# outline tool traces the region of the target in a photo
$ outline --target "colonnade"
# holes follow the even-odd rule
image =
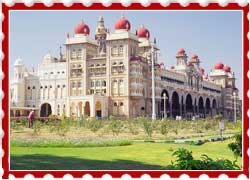
[[[212,117],[218,114],[218,101],[216,98],[212,97],[197,96],[189,93],[184,94],[186,93],[181,94],[176,91],[172,91],[163,90],[161,94],[160,109],[159,107],[160,113],[159,115],[161,118],[166,117],[171,117],[176,118],[176,116],[180,116],[183,118],[191,119],[194,115],[201,118]]]

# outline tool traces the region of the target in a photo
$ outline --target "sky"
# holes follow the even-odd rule
[[[164,62],[165,66],[169,67],[177,62],[175,56],[179,48],[184,48],[190,58],[193,54],[197,54],[202,62],[201,65],[205,70],[205,74],[209,74],[215,63],[222,62],[230,66],[235,73],[237,79],[236,84],[240,92],[240,97],[242,93],[242,17],[241,11],[12,11],[10,15],[10,77],[13,77],[13,65],[16,59],[20,56],[28,69],[35,68],[41,63],[44,56],[49,53],[55,56],[59,56],[59,47],[65,43],[67,32],[72,36],[74,31],[74,27],[82,20],[90,26],[90,36],[94,38],[95,29],[98,22],[98,17],[102,15],[104,17],[105,25],[113,33],[116,20],[120,18],[122,14],[131,22],[131,32],[134,32],[141,24],[150,30],[151,39],[156,38],[158,46],[160,50],[159,62]]]

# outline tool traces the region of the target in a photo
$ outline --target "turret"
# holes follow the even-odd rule
[[[182,48],[178,50],[176,57],[177,61],[176,65],[178,66],[179,65],[185,65],[187,62],[187,56],[184,49]]]
[[[13,101],[14,105],[20,107],[24,107],[25,103],[25,80],[24,76],[25,72],[25,67],[20,58],[19,58],[15,61],[14,66],[14,75],[13,92]]]

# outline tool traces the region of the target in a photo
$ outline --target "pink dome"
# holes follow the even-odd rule
[[[184,54],[185,52],[186,51],[182,48],[178,50],[178,54]]]
[[[161,61],[160,66],[164,66],[164,63],[162,62]]]
[[[225,65],[224,64],[223,70],[226,72],[231,72],[231,68],[229,66]]]
[[[208,80],[208,77],[204,75],[203,74],[203,79]]]
[[[214,69],[219,69],[217,70],[222,69],[223,69],[224,65],[223,63],[219,62],[220,63],[216,63],[214,66]]]
[[[197,59],[198,57],[198,55],[194,54],[193,56],[192,54],[192,59]]]
[[[192,63],[188,61],[186,64],[188,66],[192,66],[193,64]]]
[[[149,30],[144,27],[145,26],[140,26],[136,31],[136,35],[140,38],[145,38],[149,39],[150,38],[150,34]]]
[[[199,69],[200,73],[204,75],[205,70],[202,68]]]
[[[118,20],[117,20],[115,24],[115,28],[116,30],[123,29],[128,30],[126,31],[130,30],[131,26],[129,21],[123,16]]]
[[[90,33],[90,31],[89,26],[82,21],[75,27],[74,33],[75,31],[75,34],[80,34],[89,35]]]

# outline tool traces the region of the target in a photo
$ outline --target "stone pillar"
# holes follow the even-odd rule
[[[172,101],[169,102],[170,113],[170,117],[174,117],[172,115]]]
[[[90,117],[95,117],[95,103],[94,102],[90,102]]]
[[[182,103],[180,103],[180,116],[182,116]]]
[[[187,118],[186,105],[185,103],[184,106],[184,117]]]

